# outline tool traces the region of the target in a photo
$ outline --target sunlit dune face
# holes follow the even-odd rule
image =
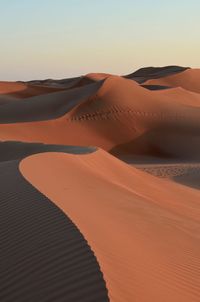
[[[84,235],[95,254],[98,260],[106,282],[111,302],[132,302],[133,300],[145,302],[152,301],[162,301],[163,295],[173,302],[181,301],[186,302],[190,301],[197,302],[199,297],[198,288],[199,272],[193,268],[199,266],[198,250],[199,246],[196,232],[191,231],[199,225],[197,212],[199,209],[198,200],[200,196],[200,192],[183,186],[178,186],[172,182],[159,179],[130,167],[100,149],[92,154],[80,155],[53,153],[47,153],[30,156],[21,162],[20,171],[26,179],[70,216]]]

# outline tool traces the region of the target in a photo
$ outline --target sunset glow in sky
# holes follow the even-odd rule
[[[76,76],[90,72],[105,72],[121,74],[129,73],[143,66],[178,65],[194,67],[200,67],[200,16],[200,0],[170,0],[166,1],[154,0],[45,0],[2,0],[0,12],[0,35],[1,39],[0,58],[0,80],[22,80],[50,78],[59,78]]]

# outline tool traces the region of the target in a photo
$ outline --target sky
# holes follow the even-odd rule
[[[24,80],[54,78],[66,78],[94,72],[105,72],[117,74],[128,74],[141,67],[148,66],[180,65],[200,68],[200,0],[69,0],[0,0],[0,80]]]

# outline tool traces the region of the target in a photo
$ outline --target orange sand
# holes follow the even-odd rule
[[[153,301],[196,302],[200,300],[199,284],[200,276],[199,266],[200,262],[199,254],[200,244],[197,231],[199,228],[200,192],[147,174],[130,167],[103,151],[99,151],[88,155],[74,155],[55,153],[47,153],[30,156],[22,161],[20,165],[20,170],[24,177],[64,211],[72,219],[82,232],[97,257],[107,285],[110,301],[118,302],[131,301],[146,302]]]
[[[41,153],[24,158],[20,164],[20,171],[27,180],[67,214],[78,227],[95,253],[105,280],[111,302],[200,302],[199,286],[200,282],[200,190],[199,176],[200,170],[200,69],[188,69],[176,74],[146,81],[144,85],[158,85],[171,86],[171,89],[151,91],[144,88],[134,81],[118,76],[98,73],[70,79],[38,81],[28,83],[0,82],[0,121],[0,141],[12,141],[37,142],[62,145],[94,146],[101,147],[94,153],[78,155],[52,152]],[[144,171],[164,177],[164,179],[149,174]],[[110,154],[130,163],[129,165]]]
[[[200,142],[198,134],[200,129],[199,109],[200,99],[200,94],[189,92],[183,89],[178,88],[170,90],[156,91],[150,91],[143,88],[133,81],[114,76],[106,79],[102,86],[96,90],[96,93],[92,92],[89,98],[61,117],[53,120],[35,122],[0,124],[0,140],[14,140],[60,144],[83,145],[94,145],[115,153],[143,154],[159,156],[189,156],[194,153],[199,154],[200,150]],[[72,94],[70,102],[74,102]],[[79,89],[73,96],[80,97],[76,95],[79,91]],[[90,84],[84,89],[90,89]],[[42,100],[42,96],[38,96]]]
[[[184,71],[183,72],[158,79],[152,79],[145,82],[144,84],[153,85],[159,85],[175,87],[181,87],[188,90],[195,92],[200,93],[200,84],[199,86],[200,80],[200,69],[188,69]]]

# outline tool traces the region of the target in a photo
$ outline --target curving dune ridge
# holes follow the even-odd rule
[[[200,278],[200,92],[199,70],[175,66],[158,68],[144,68],[127,76],[120,76],[97,73],[71,79],[8,83],[0,82],[0,160],[1,178],[0,203],[2,227],[0,232],[2,268],[0,274],[0,301],[13,301],[86,301],[147,302],[151,301],[182,302],[198,302],[200,298],[199,282]]]

